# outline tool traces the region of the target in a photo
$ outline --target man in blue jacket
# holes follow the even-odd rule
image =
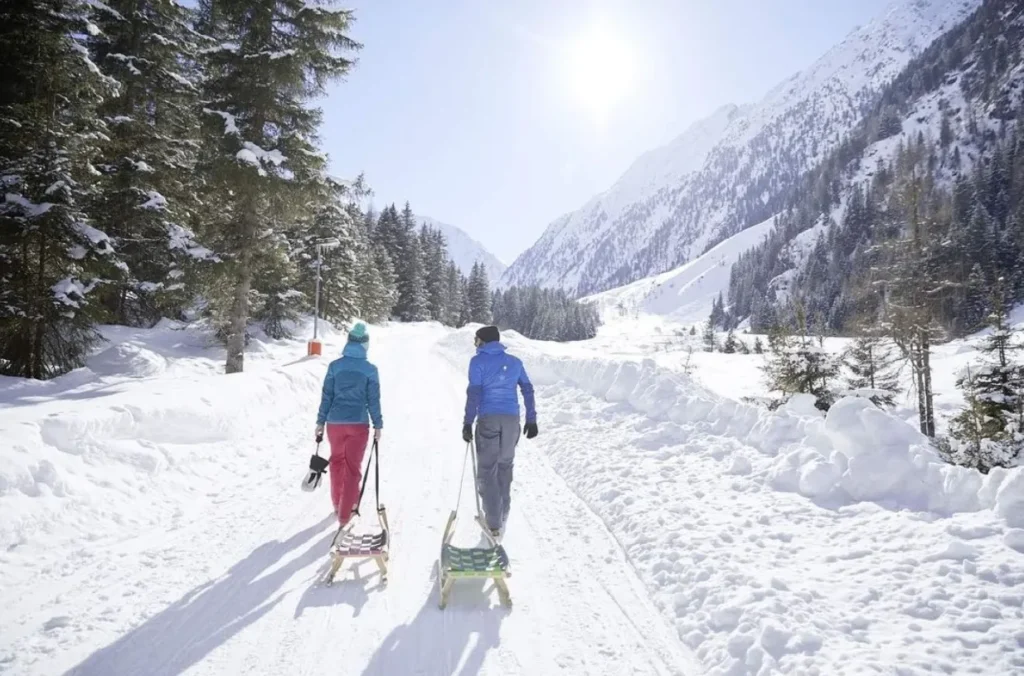
[[[529,440],[538,434],[533,386],[521,361],[506,352],[497,327],[487,326],[478,330],[475,337],[476,353],[469,364],[469,380],[462,437],[468,444],[474,437],[472,425],[476,418],[476,448],[478,463],[478,489],[483,505],[487,527],[496,540],[501,538],[510,509],[510,489],[512,481],[515,449],[520,435],[520,414],[517,387],[521,390],[526,410],[526,421],[523,432]]]
[[[375,440],[379,440],[382,427],[380,399],[380,383],[377,367],[367,360],[367,347],[369,336],[365,325],[360,322],[355,325],[349,333],[342,357],[331,362],[324,380],[315,433],[318,444],[322,439],[325,427],[331,449],[330,472],[332,502],[341,527],[347,526],[358,498],[363,459],[369,436],[369,421],[373,423]]]

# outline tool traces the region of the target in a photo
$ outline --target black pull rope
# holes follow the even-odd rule
[[[358,501],[353,514],[360,515],[360,508],[368,479],[371,459],[374,463],[375,485],[375,496],[377,509],[380,510],[379,489],[379,462],[378,441],[374,440],[370,453],[371,457],[367,459],[367,465],[363,477]]]

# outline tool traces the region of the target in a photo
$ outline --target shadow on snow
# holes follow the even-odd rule
[[[113,643],[95,652],[82,662],[68,671],[64,676],[108,676],[112,674],[179,674],[201,661],[214,650],[257,621],[277,605],[287,593],[278,591],[285,582],[297,572],[321,559],[329,546],[333,532],[309,546],[302,554],[269,574],[260,576],[289,552],[298,548],[328,526],[334,518],[332,514],[319,523],[296,534],[284,542],[275,540],[260,545],[247,557],[233,566],[223,579],[199,585],[173,604]]]
[[[494,607],[491,602],[494,595],[491,582],[483,580],[460,580],[453,586],[447,609],[438,608],[437,567],[436,562],[433,571],[431,591],[425,598],[423,606],[409,623],[394,628],[375,651],[363,672],[363,676],[380,676],[398,674],[434,674],[450,676],[472,676],[480,673],[488,652],[500,645],[500,625],[510,611],[503,607]]]

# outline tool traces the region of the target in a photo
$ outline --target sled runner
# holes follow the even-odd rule
[[[484,521],[479,493],[475,488],[477,484],[477,467],[476,458],[470,441],[467,445],[467,456],[472,456],[474,484],[477,511],[476,520],[490,543],[490,547],[469,548],[457,547],[452,544],[465,475],[465,459],[459,485],[459,497],[455,508],[451,512],[443,534],[440,556],[438,564],[439,605],[443,610],[447,605],[451,590],[457,579],[492,579],[502,604],[511,608],[512,602],[506,580],[511,574],[508,556],[503,546],[494,541]]]
[[[353,518],[360,515],[360,507],[368,478],[371,459],[374,465],[376,509],[380,528],[379,532],[358,534],[351,531],[352,521],[346,528],[339,528],[332,543],[330,554],[331,562],[330,568],[324,579],[324,584],[331,586],[338,571],[346,559],[373,559],[380,569],[383,583],[387,583],[390,546],[390,532],[385,509],[379,499],[379,457],[378,442],[374,441],[371,450],[359,495],[359,499],[353,512]]]

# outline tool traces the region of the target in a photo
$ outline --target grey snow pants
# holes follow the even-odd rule
[[[478,482],[477,489],[481,498],[485,517],[488,527],[494,529],[503,528],[510,510],[510,490],[513,477],[514,452],[520,436],[520,421],[518,416],[506,415],[481,416],[477,423],[475,436],[478,470]]]

